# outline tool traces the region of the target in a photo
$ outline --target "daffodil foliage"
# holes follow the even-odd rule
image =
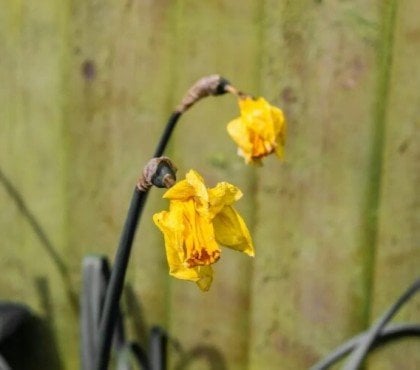
[[[246,163],[261,163],[261,159],[274,152],[279,158],[283,158],[286,130],[286,124],[283,112],[278,108],[271,105],[263,98],[254,99],[250,97],[243,97],[238,100],[240,111],[240,116],[229,123],[227,127],[228,132],[238,146],[238,154],[244,158]]]
[[[194,281],[202,291],[208,291],[213,279],[213,271],[212,264],[218,261],[221,255],[221,245],[254,256],[254,249],[250,234],[244,220],[232,206],[233,203],[242,197],[242,192],[236,187],[226,182],[218,183],[214,188],[207,188],[202,178],[197,172],[190,170],[187,174],[185,179],[177,183],[165,193],[163,197],[170,200],[169,211],[163,211],[154,215],[153,219],[155,223],[164,234],[166,252],[169,269],[169,273],[176,278]]]

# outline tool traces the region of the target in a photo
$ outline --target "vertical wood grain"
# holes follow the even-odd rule
[[[221,259],[215,266],[214,282],[209,292],[203,293],[192,283],[171,279],[170,304],[168,308],[170,315],[170,332],[179,344],[179,348],[170,348],[170,367],[176,369],[190,368],[199,369],[217,368],[222,369],[245,369],[247,364],[250,269],[253,260],[237,252],[223,249]],[[177,104],[188,87],[200,77],[215,73],[221,74],[240,88],[258,95],[259,73],[257,67],[260,58],[258,34],[260,25],[258,14],[258,2],[254,1],[204,3],[193,1],[178,1],[172,7],[174,56],[172,60]],[[191,167],[201,173],[210,187],[221,181],[231,182],[242,189],[244,196],[237,204],[251,228],[253,227],[253,169],[248,168],[236,154],[236,148],[226,132],[226,123],[239,115],[236,99],[231,95],[210,97],[200,102],[185,114],[178,126],[173,145],[173,158],[180,168],[180,179]]]
[[[261,96],[284,109],[289,122],[285,161],[267,157],[262,168],[245,166],[226,132],[226,124],[239,114],[234,96],[211,97],[200,102],[181,118],[168,152],[179,168],[179,179],[192,167],[202,174],[210,187],[221,181],[229,181],[243,190],[244,196],[237,204],[254,236],[256,258],[225,249],[215,268],[215,280],[209,293],[201,293],[194,284],[169,278],[162,235],[152,222],[152,214],[168,207],[161,190],[153,189],[135,240],[123,303],[130,338],[146,343],[148,327],[158,323],[169,331],[169,369],[304,369],[349,337],[368,326],[418,276],[420,231],[419,206],[419,87],[420,30],[418,25],[419,1],[290,1],[258,0],[198,2],[193,0],[32,2],[22,1],[1,1],[0,22],[0,230],[0,298],[27,303],[42,320],[24,368],[78,369],[79,365],[79,321],[77,304],[82,256],[91,253],[107,254],[112,261],[136,179],[151,155],[167,118],[195,79],[218,72],[246,92]],[[415,341],[401,341],[373,353],[368,369],[414,369],[420,360]],[[396,320],[419,321],[419,299],[408,305]]]
[[[0,160],[1,182],[0,187],[2,211],[1,224],[2,243],[0,260],[2,275],[0,290],[1,298],[26,303],[40,319],[39,335],[43,340],[30,338],[26,347],[27,356],[22,356],[23,366],[28,369],[53,367],[60,370],[64,365],[61,359],[66,354],[76,357],[78,349],[77,334],[77,303],[74,299],[75,288],[70,281],[69,273],[66,266],[64,251],[66,238],[65,163],[65,152],[63,144],[63,108],[65,93],[63,86],[63,64],[67,50],[65,42],[68,12],[65,4],[48,1],[42,3],[20,2],[2,3],[1,38],[1,74],[2,78],[1,95],[1,156]],[[76,362],[69,360],[70,367],[74,367]]]
[[[133,189],[144,166],[154,153],[154,149],[169,113],[165,105],[170,94],[167,89],[166,74],[167,1],[145,2],[112,2],[80,1],[73,4],[73,15],[71,25],[71,54],[68,73],[69,89],[69,102],[67,111],[68,147],[70,160],[68,172],[71,180],[68,195],[72,207],[69,211],[70,227],[69,243],[77,252],[72,262],[75,271],[79,271],[81,258],[88,253],[106,254],[113,260]],[[167,275],[163,248],[155,247],[154,240],[160,237],[151,220],[151,214],[162,193],[153,189],[135,240],[128,270],[127,282],[130,286],[127,298],[123,298],[124,310],[131,319],[129,329],[130,335],[144,343],[148,324],[166,324],[166,309],[165,304]]]
[[[389,22],[393,22],[389,27],[391,45],[388,46],[389,55],[384,56],[388,61],[388,89],[382,99],[384,114],[384,144],[382,153],[381,180],[378,215],[378,232],[373,276],[370,319],[373,323],[419,276],[420,252],[420,194],[419,190],[420,180],[420,148],[418,144],[420,137],[420,97],[417,88],[420,82],[418,63],[420,56],[420,29],[416,15],[420,10],[420,4],[414,1],[388,3],[384,11],[388,13]],[[418,340],[401,340],[374,352],[368,369],[416,369],[420,361],[418,346]],[[394,321],[411,322],[420,322],[420,300],[418,296],[408,303]]]
[[[369,192],[372,156],[370,144],[374,134],[374,115],[376,80],[376,45],[379,35],[380,13],[376,2],[278,2],[266,1],[265,6],[265,29],[264,34],[262,92],[269,100],[285,109],[289,124],[285,163],[280,163],[274,158],[269,159],[259,173],[256,242],[261,251],[256,259],[253,279],[250,369],[271,368],[291,369],[306,368],[346,338],[362,329],[367,301],[366,276],[370,270],[366,260],[372,246],[365,246],[366,222],[366,198]]]

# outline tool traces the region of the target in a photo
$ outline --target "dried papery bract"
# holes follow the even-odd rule
[[[226,86],[230,86],[229,81],[219,75],[210,75],[200,79],[189,89],[179,105],[175,110],[179,112],[184,112],[188,109],[194,104],[201,99],[208,96],[212,96],[221,95],[227,92]]]
[[[173,162],[167,157],[162,156],[157,158],[152,158],[144,168],[142,174],[137,183],[138,190],[145,192],[153,185],[159,188],[169,188],[175,184],[176,180],[176,173],[177,169]]]
[[[95,367],[96,370],[106,370],[108,367],[113,334],[118,317],[118,310],[120,298],[123,290],[124,279],[126,272],[136,229],[147,199],[148,191],[152,185],[164,188],[170,188],[176,181],[175,175],[176,167],[170,159],[166,157],[152,158],[144,168],[141,176],[136,185],[127,215],[126,219],[115,258],[114,264],[106,291],[99,326],[99,341],[97,348]]]
[[[229,83],[228,82],[225,86],[225,92],[231,93],[239,98],[244,98],[251,97],[251,95],[245,93],[239,90],[234,86]]]
[[[243,92],[235,87],[227,80],[219,75],[211,75],[202,78],[195,83],[189,90],[176,110],[180,114],[184,112],[202,98],[213,95],[220,95],[226,93],[231,93],[237,97],[240,109],[240,117],[232,121],[228,125],[228,133],[238,146],[238,154],[244,158],[246,163],[261,164],[261,159],[274,152],[279,158],[283,157],[286,129],[286,121],[282,110],[270,104],[263,98],[255,98],[248,94]]]

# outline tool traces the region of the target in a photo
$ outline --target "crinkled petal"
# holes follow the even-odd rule
[[[194,170],[190,170],[186,175],[186,181],[194,188],[195,192],[195,196],[199,198],[203,201],[207,201],[208,199],[207,189],[204,183],[204,181],[202,177],[195,171]]]
[[[280,158],[284,158],[284,150],[286,134],[286,127],[287,129],[286,123],[283,112],[277,107],[272,107],[272,118],[274,126],[276,138],[276,144],[275,151],[276,155]]]
[[[274,150],[274,145],[275,143],[264,139],[263,137],[259,135],[254,132],[252,132],[251,137],[251,139],[253,143],[252,155],[252,159],[262,158],[263,157],[267,155],[272,153]]]
[[[276,136],[280,133],[285,131],[285,120],[284,115],[282,110],[277,107],[273,106],[270,107],[271,111],[271,119],[273,123],[274,132]]]
[[[225,182],[219,182],[214,188],[208,189],[209,199],[209,207],[210,217],[212,218],[220,212],[225,206],[230,205],[241,198],[243,194],[240,189],[233,185],[229,183]]]
[[[185,180],[177,182],[174,186],[167,190],[163,196],[163,198],[167,199],[176,200],[186,200],[193,197],[196,197],[200,199],[204,202],[206,202],[208,198],[207,191],[206,187],[202,178],[196,171],[190,170],[186,175]]]
[[[164,235],[166,254],[170,272],[171,274],[180,278],[190,280],[194,278],[193,273],[187,272],[184,265],[185,255],[183,244],[183,235],[185,227],[179,220],[182,216],[182,209],[172,209],[170,212],[164,211],[154,214],[153,220]]]
[[[191,232],[181,221],[183,217],[183,206],[171,204],[171,212],[164,211],[157,213],[153,216],[153,220],[163,233],[165,240],[166,257],[169,265],[169,274],[179,279],[188,280],[196,282],[200,289],[204,291],[209,290],[213,277],[212,267],[208,265],[190,267],[188,262],[189,254],[188,248],[184,248],[185,235]],[[213,244],[221,254],[218,246],[213,239]]]
[[[215,239],[213,224],[209,218],[203,216],[196,211],[195,201],[191,200],[182,203],[183,213],[183,218],[178,222],[182,222],[184,226],[183,232],[183,236],[185,252],[185,258],[184,263],[188,268],[199,266],[209,265],[215,263],[219,258],[221,253],[220,248]]]
[[[163,198],[173,200],[186,200],[193,197],[195,195],[195,191],[194,187],[185,180],[183,180],[178,182],[164,193]]]
[[[241,117],[235,119],[228,123],[227,130],[229,134],[239,148],[241,157],[242,155],[246,160],[250,160],[252,153],[252,144],[250,140],[250,136],[248,127],[246,125],[243,121]]]
[[[245,158],[246,163],[259,163],[262,158],[274,152],[280,157],[283,156],[285,133],[285,122],[283,113],[279,108],[272,106],[263,98],[254,99],[249,97],[239,99],[239,103],[241,116],[228,124],[228,132],[238,146],[238,154]]]
[[[197,286],[203,291],[208,291],[210,287],[213,280],[213,270],[212,266],[200,266],[195,268],[199,277],[199,278],[196,282]]]
[[[169,211],[163,211],[152,216],[154,221],[164,235],[166,252],[170,275],[180,279],[189,280],[195,282],[201,290],[205,291],[209,289],[213,278],[213,271],[211,265],[219,259],[221,254],[219,243],[253,256],[254,252],[249,232],[242,218],[230,205],[242,196],[242,192],[236,187],[226,182],[219,183],[213,189],[207,189],[200,175],[194,171],[189,171],[186,178],[171,189],[176,189],[171,192],[166,192],[165,197],[170,199]]]
[[[261,98],[255,99],[250,98],[240,99],[241,117],[247,125],[248,129],[252,129],[255,135],[259,137],[263,140],[267,140],[273,142],[275,137],[274,128],[272,120],[271,111],[271,107],[265,99]]]
[[[225,206],[216,216],[213,220],[213,223],[215,232],[216,240],[221,244],[232,249],[244,252],[250,256],[254,256],[254,252],[253,243],[248,229],[244,221],[237,211],[232,206]]]

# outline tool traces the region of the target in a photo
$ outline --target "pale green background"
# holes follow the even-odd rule
[[[419,274],[420,256],[420,87],[420,2],[416,0],[297,1],[225,0],[204,1],[170,0],[1,0],[0,5],[0,225],[0,298],[28,303],[46,322],[40,338],[34,338],[39,358],[28,360],[28,369],[77,369],[79,365],[78,299],[82,256],[95,252],[113,257],[134,185],[143,166],[148,160],[168,116],[189,86],[201,76],[219,72],[244,91],[262,96],[284,109],[289,122],[285,162],[269,157],[261,169],[244,166],[226,132],[226,123],[239,114],[234,96],[205,99],[182,118],[168,152],[177,164],[181,178],[190,167],[199,170],[210,185],[226,180],[239,186],[245,194],[238,206],[251,228],[257,252],[255,259],[226,250],[216,268],[215,282],[210,292],[204,295],[193,284],[168,278],[162,237],[150,217],[167,206],[154,188],[135,242],[124,300],[124,310],[129,317],[130,338],[144,341],[144,332],[153,324],[161,324],[172,336],[169,346],[170,369],[258,370],[307,368],[341,342],[369,326]],[[372,354],[369,369],[415,369],[420,364],[419,342],[403,340]],[[405,308],[397,320],[420,320],[420,303],[417,298]]]

